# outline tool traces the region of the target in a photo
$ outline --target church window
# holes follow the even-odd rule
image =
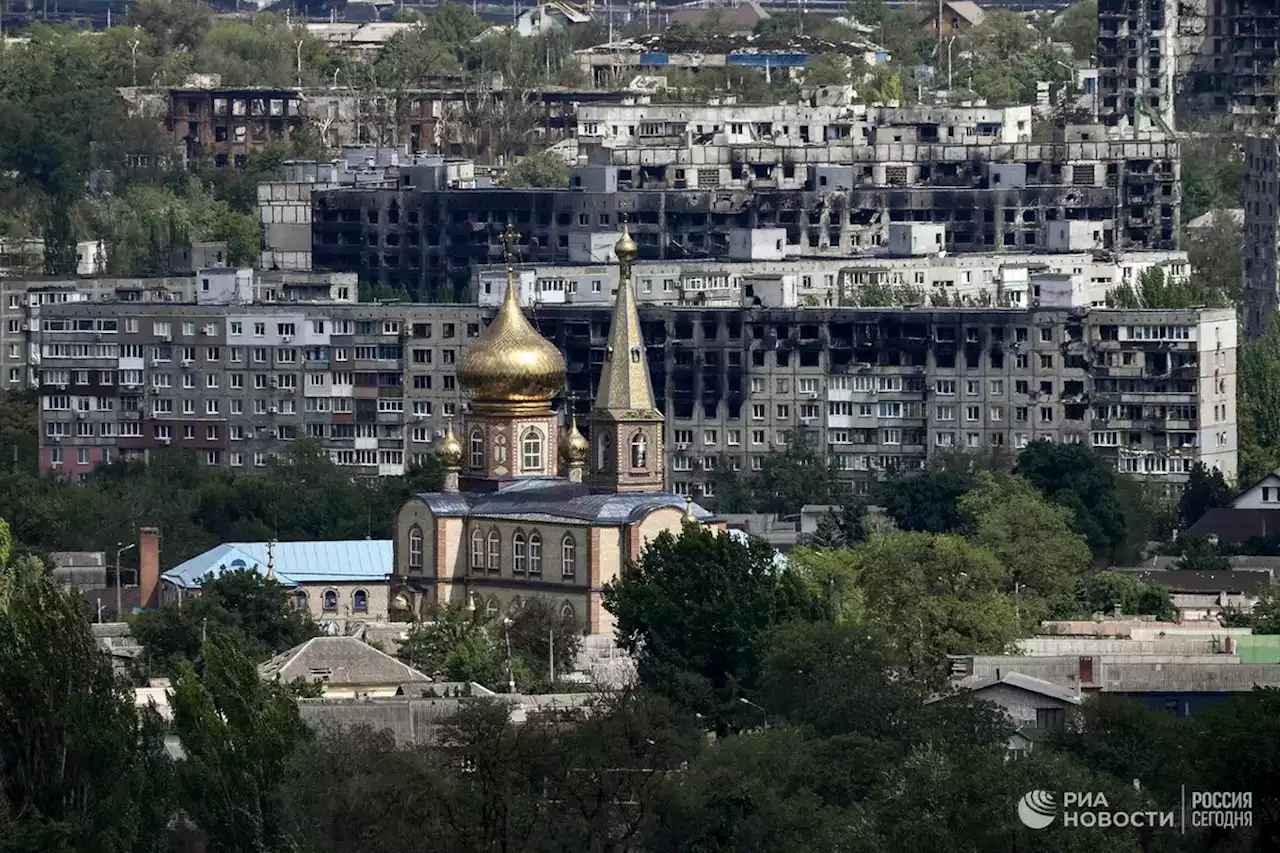
[[[496,618],[499,614],[500,606],[496,597],[492,597],[485,603],[485,614],[487,618],[492,619]]]
[[[609,465],[610,445],[610,439],[608,434],[601,434],[597,442],[598,457],[597,462],[597,468],[602,471],[607,470],[612,466]]]
[[[543,468],[543,437],[540,431],[531,428],[524,433],[522,441],[523,449],[522,470],[527,473],[541,472]]]
[[[642,469],[646,467],[647,457],[647,440],[643,432],[637,432],[632,438],[630,443],[631,457],[631,467],[634,469]]]
[[[327,612],[337,611],[338,607],[338,594],[336,590],[332,589],[328,589],[323,592],[322,601],[323,610]]]
[[[470,468],[477,470],[482,470],[485,466],[485,443],[483,429],[477,428],[470,433]]]
[[[357,589],[353,594],[353,611],[359,613],[364,613],[368,612],[368,594],[366,590],[362,589]]]
[[[564,601],[560,608],[560,617],[562,622],[567,626],[573,625],[576,621],[576,614],[573,605],[568,601]]]
[[[500,568],[501,548],[500,533],[495,529],[489,533],[488,538],[487,569],[491,572],[497,572]]]
[[[421,569],[423,566],[423,534],[421,528],[415,524],[410,528],[408,540],[408,566],[412,569]]]
[[[539,533],[534,532],[529,535],[528,544],[528,570],[530,575],[541,575],[542,569],[542,541]]]
[[[485,558],[485,549],[484,538],[480,531],[475,531],[472,537],[471,560],[471,566],[473,570],[483,570]]]
[[[526,559],[526,540],[523,532],[517,531],[513,536],[513,571],[516,575],[525,573]]]
[[[568,579],[574,578],[576,574],[576,542],[572,534],[566,533],[562,541],[562,577]]]

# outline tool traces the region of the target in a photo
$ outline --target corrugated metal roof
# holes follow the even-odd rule
[[[278,582],[285,586],[295,586],[302,583],[378,581],[390,576],[393,569],[393,545],[391,540],[352,540],[344,541],[277,542],[271,560]],[[197,588],[204,577],[211,573],[216,576],[225,570],[251,567],[266,575],[268,560],[268,542],[225,543],[186,561],[162,574],[164,579],[182,588]]]
[[[311,682],[319,681],[336,686],[385,685],[431,682],[427,676],[385,653],[354,637],[317,637],[277,655],[259,666],[259,673],[265,679],[289,683],[299,680]]]
[[[458,516],[503,518],[548,516],[568,522],[586,522],[609,525],[635,523],[654,510],[665,508],[685,509],[687,501],[683,496],[664,492],[632,493],[591,493],[586,485],[570,483],[560,479],[516,481],[493,493],[425,493],[418,495],[436,516]],[[700,521],[710,520],[715,514],[694,503],[693,512]]]

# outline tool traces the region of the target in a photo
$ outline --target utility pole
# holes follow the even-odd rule
[[[554,685],[555,679],[554,636],[554,630],[552,627],[549,631],[549,644],[548,648],[549,654],[549,682]]]

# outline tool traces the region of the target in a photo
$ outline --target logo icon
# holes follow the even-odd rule
[[[1042,790],[1033,790],[1024,795],[1018,802],[1017,810],[1019,818],[1026,827],[1035,830],[1040,830],[1048,827],[1055,821],[1057,810],[1056,799],[1053,793]]]

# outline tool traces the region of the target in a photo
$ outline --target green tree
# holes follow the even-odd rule
[[[1090,569],[1090,553],[1086,541],[1073,530],[1071,511],[1049,501],[1029,483],[1021,477],[980,472],[976,487],[959,499],[959,510],[972,541],[994,555],[1010,572],[1014,588],[1003,591],[1016,593],[1028,606],[1041,599],[1040,607],[1025,606],[1024,611],[1032,619],[1066,607],[1080,579]]]
[[[833,464],[829,462],[810,444],[794,433],[784,450],[770,454],[764,458],[759,471],[746,474],[734,471],[726,464],[718,465],[711,479],[717,495],[716,507],[725,512],[756,512],[780,514],[796,514],[806,505],[842,505],[847,497],[847,485],[840,478]]]
[[[167,848],[167,827],[176,807],[169,778],[171,767],[163,747],[162,726],[153,712],[138,714],[130,689],[113,675],[110,661],[99,649],[79,603],[33,559],[13,558],[10,528],[0,520],[0,851],[71,853],[158,853]]]
[[[1096,574],[1083,586],[1081,596],[1083,603],[1093,613],[1110,614],[1116,612],[1127,615],[1150,615],[1166,621],[1174,619],[1175,613],[1169,589],[1160,585],[1143,583],[1127,573],[1109,571]]]
[[[948,654],[1002,654],[1021,633],[1014,600],[1003,591],[1012,589],[1011,569],[1001,564],[992,554],[955,535],[906,532],[872,539],[856,550],[858,584],[862,592],[869,621],[887,631],[906,632],[911,642],[911,658],[917,665],[937,665]]]
[[[1216,209],[1209,227],[1188,234],[1185,244],[1196,290],[1208,294],[1223,294],[1229,305],[1238,305],[1243,274],[1243,225],[1233,212],[1222,209]]]
[[[561,155],[551,150],[543,150],[518,159],[509,167],[503,177],[503,186],[512,187],[567,188],[569,183],[569,165]]]
[[[961,529],[962,523],[958,500],[976,484],[973,474],[947,469],[931,468],[920,472],[895,471],[873,486],[870,500],[872,504],[882,507],[901,529],[936,533],[955,532]]]
[[[1096,55],[1098,40],[1098,0],[1078,0],[1065,10],[1051,32],[1053,39],[1070,44],[1074,58],[1081,61],[1087,61]]]
[[[827,511],[819,520],[814,531],[810,534],[802,535],[798,544],[805,547],[821,549],[844,548],[866,539],[865,520],[867,510],[864,503],[857,501]]]
[[[242,652],[256,662],[293,647],[318,633],[317,628],[303,612],[290,606],[286,589],[254,568],[224,570],[215,577],[212,573],[204,579],[198,596],[151,611],[144,611],[130,619],[131,631],[144,648],[148,667],[155,672],[176,676],[188,662],[203,666],[205,655],[204,636],[220,632],[234,634],[243,645]]]
[[[1241,141],[1221,117],[1192,117],[1180,142],[1182,158],[1181,182],[1183,205],[1183,221],[1187,222],[1211,210],[1238,207],[1243,196],[1246,168]],[[1181,118],[1178,130],[1183,130]]]
[[[184,804],[206,835],[209,853],[263,853],[283,849],[284,838],[275,792],[284,775],[287,760],[309,734],[299,716],[296,703],[286,687],[262,679],[252,659],[240,648],[231,634],[213,633],[205,648],[203,673],[199,678],[190,663],[185,663],[174,687],[172,701],[174,730],[181,741],[187,758],[179,767],[178,780]]]
[[[431,676],[441,675],[451,681],[474,682],[484,685],[498,685],[505,682],[505,662],[500,658],[492,627],[479,608],[450,603],[437,605],[426,619],[412,628],[397,654],[406,663]]]
[[[1240,426],[1239,483],[1254,483],[1280,465],[1280,323],[1270,322],[1259,337],[1244,341],[1239,350],[1238,377],[1239,402],[1238,411]]]
[[[790,565],[803,579],[815,599],[825,601],[830,614],[838,621],[860,621],[865,615],[862,592],[858,584],[857,571],[858,567],[857,552],[850,547],[824,548],[809,546],[801,546],[790,552],[787,558]]]
[[[1182,552],[1181,557],[1175,566],[1180,570],[1195,571],[1220,571],[1232,569],[1229,559],[1220,552],[1218,548],[1205,539],[1201,538],[1185,538],[1179,540]]]
[[[1015,472],[1025,478],[1049,499],[1071,511],[1075,530],[1087,540],[1095,559],[1116,562],[1129,558],[1146,536],[1131,480],[1127,482],[1101,457],[1079,444],[1037,441],[1026,447],[1018,457]]]
[[[1225,308],[1233,304],[1234,294],[1238,293],[1239,282],[1213,281],[1204,276],[1194,274],[1184,278],[1173,278],[1161,267],[1152,267],[1143,271],[1136,286],[1126,283],[1106,293],[1107,304],[1117,307],[1143,309],[1183,309],[1201,306],[1213,308]]]
[[[726,534],[686,525],[679,538],[665,531],[647,545],[637,563],[604,588],[605,607],[616,617],[618,643],[635,656],[641,683],[653,691],[714,721],[717,731],[725,734],[738,716],[738,699],[755,687],[768,630],[776,624],[819,616],[821,608],[797,572],[777,566],[774,549],[760,539],[744,543]]]
[[[1228,506],[1233,498],[1233,491],[1225,479],[1220,469],[1207,467],[1198,461],[1193,467],[1181,495],[1178,506],[1178,519],[1184,530],[1201,518],[1208,510]]]

